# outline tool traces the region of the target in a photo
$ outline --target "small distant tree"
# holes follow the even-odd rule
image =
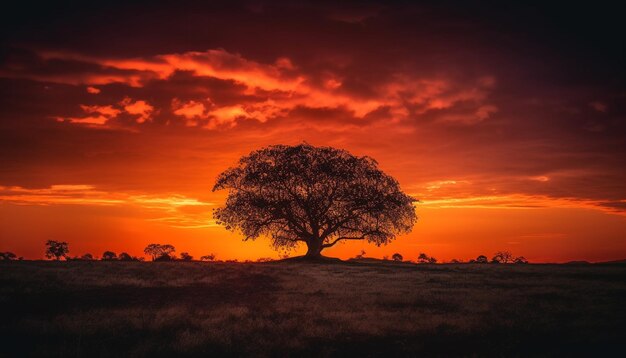
[[[109,251],[105,251],[102,255],[102,259],[100,260],[107,261],[116,260],[117,258],[117,256],[115,252]]]
[[[80,257],[81,260],[89,261],[94,260],[94,258],[92,254],[88,253],[85,254]]]
[[[11,260],[15,260],[17,257],[14,253],[10,252],[0,252],[0,261],[3,260],[9,261]]]
[[[516,264],[527,264],[528,262],[528,261],[525,257],[521,256],[517,257],[516,257],[513,262]]]
[[[186,261],[191,261],[193,260],[193,256],[186,252],[182,252],[180,255],[181,260]]]
[[[175,254],[169,253],[171,254],[165,253],[163,253],[153,261],[172,261],[177,260],[177,258]]]
[[[513,261],[513,257],[511,253],[507,251],[499,251],[494,254],[494,255],[492,259],[492,263],[505,263],[503,264],[509,263]]]
[[[450,262],[450,263],[455,264],[462,263],[460,260],[456,259],[452,259]]]
[[[437,262],[436,258],[428,256],[428,255],[424,253],[420,253],[417,260],[418,263],[435,263]]]
[[[403,261],[403,257],[402,255],[398,253],[394,253],[392,256],[392,260],[395,261],[399,262]]]
[[[161,245],[159,244],[150,244],[144,249],[144,253],[151,256],[151,257],[153,261],[158,257],[160,256],[161,252]]]
[[[484,255],[479,255],[474,261],[474,263],[478,263],[483,264],[488,263],[488,258]]]
[[[67,242],[61,242],[52,240],[48,240],[45,245],[46,245],[46,250],[45,254],[46,258],[53,259],[53,258],[58,261],[62,258],[67,258],[69,251],[69,246]]]
[[[149,244],[144,250],[144,254],[150,255],[153,261],[157,261],[158,258],[161,261],[165,261],[173,259],[173,252],[176,252],[174,246],[167,244],[163,245],[159,244]]]
[[[363,259],[363,258],[366,253],[364,250],[361,250],[361,252],[355,256],[355,259]]]
[[[216,256],[215,254],[209,254],[207,255],[201,256],[200,259],[202,261],[214,261]]]
[[[261,263],[265,262],[269,262],[273,261],[273,259],[268,257],[263,257],[265,258],[259,258],[255,261]]]
[[[125,252],[123,252],[118,256],[118,260],[123,261],[138,261],[140,260],[136,257],[129,254]]]
[[[390,260],[389,259],[388,255],[384,255],[383,258],[384,261]]]

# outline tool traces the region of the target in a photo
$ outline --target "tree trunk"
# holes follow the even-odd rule
[[[307,243],[307,250],[306,257],[312,258],[316,258],[321,257],[322,245],[322,244],[321,240],[311,239],[305,243]]]

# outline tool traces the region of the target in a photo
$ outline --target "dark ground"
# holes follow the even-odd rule
[[[183,262],[160,263],[124,262],[23,262],[0,262],[0,356],[214,356],[218,355],[287,356],[351,355],[381,356],[596,356],[623,353],[626,349],[626,265],[504,265],[454,264],[435,265],[330,263],[317,264],[293,262],[251,264]]]

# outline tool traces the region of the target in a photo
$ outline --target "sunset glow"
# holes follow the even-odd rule
[[[253,260],[281,256],[262,239],[249,243],[215,223],[211,211],[224,202],[227,193],[211,191],[217,175],[254,150],[273,144],[308,144],[346,149],[355,155],[373,157],[383,171],[397,179],[403,191],[419,200],[415,206],[419,219],[412,232],[381,248],[361,242],[350,242],[330,248],[324,254],[346,259],[365,250],[366,256],[381,257],[398,252],[413,261],[422,251],[442,261],[473,258],[506,249],[533,262],[600,261],[626,258],[626,131],[624,69],[613,62],[570,54],[587,50],[584,40],[568,42],[558,36],[521,32],[514,22],[489,18],[489,14],[445,15],[435,5],[362,8],[304,5],[291,8],[247,5],[215,8],[188,18],[163,6],[139,18],[112,10],[113,25],[105,24],[102,9],[90,9],[100,17],[68,12],[62,24],[45,33],[19,27],[3,37],[0,70],[0,251],[11,251],[28,259],[42,259],[46,240],[68,241],[72,256],[109,250],[143,256],[143,248],[150,243],[168,243],[197,257],[215,252],[218,259]],[[68,40],[67,33],[83,34]],[[302,254],[303,246],[289,255]]]

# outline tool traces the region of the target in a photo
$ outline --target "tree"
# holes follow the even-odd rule
[[[513,257],[511,253],[507,251],[499,251],[494,254],[494,255],[492,259],[492,263],[505,263],[505,264],[513,261]]]
[[[140,260],[136,257],[132,256],[129,254],[125,252],[123,252],[119,254],[118,259],[120,261],[138,261]]]
[[[402,255],[398,253],[394,253],[392,256],[392,260],[395,261],[399,261],[397,262],[403,261],[403,257]]]
[[[105,251],[102,255],[102,259],[100,260],[107,261],[116,260],[117,258],[117,256],[115,252],[109,251]]]
[[[160,258],[163,261],[171,258],[172,253],[175,252],[174,246],[167,244],[163,245],[159,244],[150,244],[144,249],[144,253],[151,256],[152,260],[155,261]]]
[[[7,261],[14,260],[18,257],[14,254],[15,253],[10,252],[0,252],[0,261],[5,260]]]
[[[452,259],[450,262],[450,263],[454,264],[458,264],[463,262],[457,259]]]
[[[528,261],[525,257],[521,256],[517,257],[516,257],[513,262],[516,264],[527,264],[528,262]]]
[[[82,255],[80,259],[82,260],[89,261],[94,259],[93,255],[89,253],[85,253],[87,254]]]
[[[488,258],[484,255],[480,255],[476,258],[475,263],[476,263],[485,264],[483,263],[488,263]]]
[[[182,252],[180,255],[181,260],[186,261],[192,261],[194,257],[186,252]]]
[[[363,259],[365,254],[367,253],[363,250],[361,250],[361,252],[355,256],[355,259]]]
[[[207,255],[201,256],[200,259],[202,261],[214,261],[216,256],[215,254],[209,254]]]
[[[418,263],[429,263],[430,257],[424,253],[420,253],[417,260]]]
[[[69,247],[67,242],[61,242],[52,240],[48,240],[45,245],[46,245],[46,250],[45,254],[46,258],[52,259],[59,260],[63,257],[63,258],[67,258],[67,254],[69,253]]]
[[[433,264],[437,262],[437,259],[433,257],[429,257],[428,259],[428,263]]]
[[[294,146],[276,145],[258,150],[240,159],[238,166],[226,170],[218,176],[213,191],[227,189],[228,195],[225,205],[214,211],[214,219],[231,231],[238,230],[244,235],[244,240],[253,240],[261,236],[269,236],[275,249],[290,249],[302,243],[307,245],[306,257],[319,259],[322,251],[344,240],[365,240],[380,246],[394,240],[397,234],[410,232],[416,219],[413,202],[417,201],[401,191],[398,182],[378,169],[376,161],[368,157],[356,157],[346,151],[328,147],[316,147],[306,144]]]

